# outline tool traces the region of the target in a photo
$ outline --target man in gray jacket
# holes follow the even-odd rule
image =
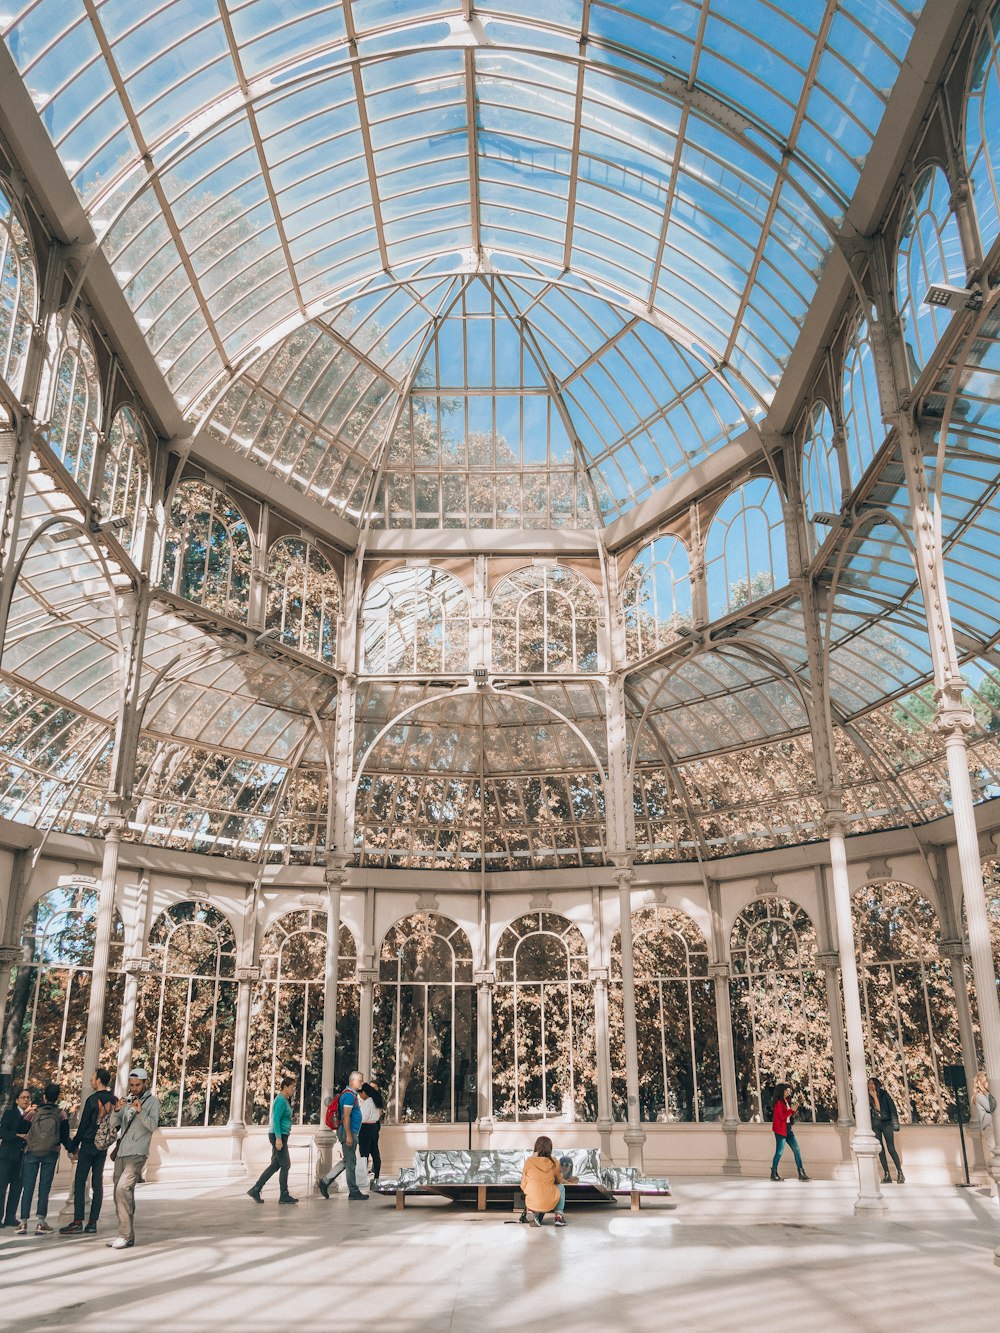
[[[144,1069],[136,1068],[129,1075],[127,1095],[116,1102],[113,1114],[120,1129],[114,1172],[114,1197],[117,1213],[119,1234],[107,1244],[111,1249],[124,1249],[134,1246],[134,1191],[148,1156],[151,1138],[158,1125],[160,1108],[157,1098],[148,1091],[148,1075]]]

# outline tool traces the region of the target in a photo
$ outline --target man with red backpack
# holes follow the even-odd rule
[[[341,1172],[346,1172],[349,1200],[366,1200],[369,1196],[359,1190],[356,1180],[356,1167],[357,1145],[362,1119],[358,1094],[363,1082],[362,1074],[355,1070],[350,1076],[347,1086],[328,1107],[326,1119],[329,1128],[336,1128],[344,1157],[324,1176],[317,1181],[318,1187],[324,1198],[329,1198],[329,1189]]]
[[[60,1145],[70,1150],[69,1124],[66,1114],[59,1106],[60,1085],[50,1084],[44,1088],[43,1103],[27,1115],[30,1126],[25,1142],[23,1166],[20,1220],[16,1235],[26,1235],[36,1180],[38,1184],[35,1235],[49,1234],[54,1229],[47,1223],[47,1210],[50,1189],[58,1161]]]

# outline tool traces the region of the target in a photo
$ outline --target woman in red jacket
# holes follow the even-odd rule
[[[798,1107],[792,1104],[790,1084],[780,1084],[776,1089],[772,1123],[776,1146],[771,1168],[771,1181],[778,1181],[782,1179],[778,1173],[778,1167],[786,1142],[791,1149],[796,1164],[799,1180],[805,1181],[810,1180],[804,1169],[798,1145],[792,1127],[794,1115]]]

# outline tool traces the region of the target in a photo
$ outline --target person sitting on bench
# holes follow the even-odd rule
[[[553,1147],[551,1139],[546,1136],[540,1136],[535,1143],[532,1156],[525,1162],[521,1179],[521,1189],[524,1195],[525,1208],[520,1221],[530,1221],[532,1226],[541,1227],[545,1212],[554,1211],[554,1223],[558,1228],[566,1225],[564,1214],[566,1192],[560,1165],[552,1156]]]

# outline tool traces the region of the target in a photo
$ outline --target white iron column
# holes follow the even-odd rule
[[[844,996],[844,1014],[851,1087],[854,1103],[855,1132],[850,1143],[858,1165],[859,1193],[853,1209],[857,1214],[882,1214],[888,1208],[880,1190],[878,1161],[879,1143],[872,1131],[861,1003],[858,978],[843,816],[839,810],[830,810],[825,820],[829,843],[834,903]]]
[[[723,1128],[729,1132],[728,1161],[730,1174],[739,1174],[738,1155],[735,1148],[735,1132],[740,1122],[735,1066],[731,990],[731,972],[728,954],[728,944],[722,916],[720,884],[716,879],[705,879],[709,910],[712,959],[709,965],[709,974],[714,984],[723,1107]]]
[[[492,970],[483,969],[475,972],[477,1011],[477,1056],[476,1077],[477,1099],[477,1124],[480,1148],[488,1149],[491,1135],[494,1127],[492,1096],[492,1000],[495,975]]]
[[[362,952],[358,967],[359,1001],[358,1067],[367,1077],[374,1072],[372,1068],[373,1048],[373,997],[374,985],[378,978],[378,968],[375,956],[374,921],[375,896],[373,888],[366,888],[365,899]]]
[[[735,1068],[731,998],[731,975],[728,960],[709,963],[708,973],[714,984],[722,1093],[723,1115],[723,1128],[734,1130],[740,1123]]]
[[[325,1126],[325,1110],[335,1093],[335,1069],[340,927],[342,890],[346,877],[346,857],[341,854],[330,854],[324,876],[327,894],[327,917],[321,1070],[321,1122],[315,1137],[317,1155],[316,1174],[325,1175],[330,1169],[334,1136]]]
[[[109,813],[101,819],[100,826],[104,836],[104,850],[97,913],[93,967],[91,977],[91,989],[82,1072],[82,1086],[84,1090],[89,1086],[90,1079],[100,1060],[108,979],[110,951],[115,911],[115,894],[121,836],[127,824],[125,803],[116,798],[110,804]]]
[[[639,1094],[638,1051],[636,1021],[631,889],[634,873],[630,865],[615,868],[614,875],[618,884],[622,959],[622,986],[626,1077],[627,1119],[625,1135],[629,1166],[643,1170],[643,1146],[647,1137],[641,1128]]]
[[[126,886],[124,892],[123,914],[126,921],[126,945],[123,963],[124,979],[122,1008],[118,1048],[116,1090],[125,1091],[129,1071],[132,1067],[136,1016],[140,979],[151,970],[151,961],[144,956],[149,896],[149,877],[144,872],[138,883]]]
[[[597,1087],[597,1127],[601,1140],[602,1155],[610,1159],[611,1153],[611,1136],[613,1125],[611,1110],[611,1072],[610,1061],[608,984],[609,972],[608,967],[591,967],[589,975],[593,986],[596,1035]]]
[[[991,1093],[998,1102],[993,1114],[994,1148],[988,1167],[991,1176],[1000,1186],[1000,1010],[977,834],[965,736],[973,724],[973,716],[962,700],[963,683],[960,679],[952,685],[934,693],[939,705],[936,725],[943,735],[945,742],[958,854],[985,1067]],[[1000,1267],[1000,1250],[995,1251],[995,1261]]]
[[[851,1094],[850,1071],[843,1036],[845,1023],[840,984],[840,953],[834,949],[817,953],[817,961],[823,966],[826,988],[828,1011],[831,1025],[832,1051],[838,1112],[838,1125],[851,1126],[854,1122]]]
[[[260,982],[261,968],[259,964],[257,920],[259,884],[255,884],[247,890],[241,939],[239,962],[236,969],[237,997],[229,1124],[236,1133],[245,1133],[250,1029],[253,989]]]

